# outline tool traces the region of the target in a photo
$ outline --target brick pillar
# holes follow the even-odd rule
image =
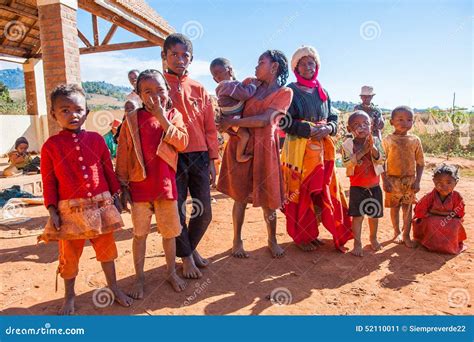
[[[35,59],[28,59],[23,65],[24,78],[26,98],[27,110],[28,115],[39,115],[38,104],[38,98],[36,80],[35,67],[39,60]]]
[[[63,83],[71,83],[80,84],[80,58],[78,42],[77,21],[77,0],[37,0],[42,53],[43,64],[45,79],[45,87],[48,105],[48,121],[49,135],[55,135],[60,129],[56,122],[49,115],[50,106],[49,99],[49,95],[56,86]]]

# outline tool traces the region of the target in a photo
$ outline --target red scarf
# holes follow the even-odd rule
[[[316,71],[313,76],[312,79],[308,80],[304,78],[298,73],[296,69],[295,68],[294,72],[296,79],[299,84],[312,89],[317,87],[320,99],[324,102],[327,101],[328,97],[324,91],[322,86],[318,80],[317,79],[319,69],[316,69]]]

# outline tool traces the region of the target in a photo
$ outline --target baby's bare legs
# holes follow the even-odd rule
[[[403,218],[403,225],[402,240],[405,245],[410,248],[414,248],[416,245],[416,243],[410,239],[410,235],[412,219],[412,205],[403,204],[402,206]]]
[[[186,288],[187,282],[178,276],[176,272],[175,260],[176,258],[176,245],[175,238],[163,238],[162,243],[163,241],[163,247],[165,255],[167,267],[167,280],[171,285],[176,292],[180,292]]]
[[[363,256],[363,252],[361,238],[362,223],[363,223],[364,216],[356,216],[352,218],[352,229],[354,237],[354,247],[351,253],[356,256],[360,256],[359,257]]]
[[[77,278],[74,278],[70,279],[64,279],[65,290],[65,294],[63,304],[61,308],[58,313],[60,315],[70,315],[74,314],[75,308],[74,304],[75,300],[75,292],[74,288],[75,284],[75,279]]]
[[[247,203],[243,202],[239,202],[235,201],[233,207],[232,216],[233,220],[234,236],[232,251],[232,256],[238,258],[248,258],[249,255],[244,249],[241,235],[242,231],[243,222],[245,217],[245,210]]]
[[[236,158],[238,162],[246,162],[252,158],[252,155],[246,154],[245,155],[245,150],[250,137],[249,130],[246,128],[242,127],[237,130],[237,135],[239,139],[237,145],[237,154]]]
[[[129,307],[133,303],[133,299],[125,294],[117,285],[116,277],[115,264],[113,260],[108,262],[100,262],[105,275],[108,287],[113,292],[115,301],[121,305],[125,307]]]
[[[134,265],[136,274],[136,278],[134,288],[129,292],[129,296],[135,299],[142,299],[144,294],[144,267],[146,248],[146,243],[147,235],[142,236],[138,236],[134,235],[133,240],[132,246],[133,254]]]
[[[368,222],[370,230],[370,240],[372,249],[375,251],[382,249],[382,245],[378,242],[377,237],[378,224],[379,220],[378,218],[372,218],[368,217]]]
[[[268,238],[268,246],[271,252],[273,258],[280,258],[284,256],[285,252],[278,244],[276,237],[277,215],[275,210],[263,207],[262,206],[265,222],[266,222]]]

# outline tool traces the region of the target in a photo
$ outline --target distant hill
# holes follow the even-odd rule
[[[0,70],[0,79],[4,85],[5,85],[10,89],[20,89],[24,88],[24,80],[23,71],[19,68],[15,68],[17,69],[8,69]]]

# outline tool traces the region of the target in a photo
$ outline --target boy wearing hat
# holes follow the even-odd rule
[[[371,103],[372,99],[375,95],[373,87],[369,86],[362,86],[360,96],[362,103],[355,106],[353,111],[362,110],[368,114],[372,121],[372,135],[377,137],[381,140],[382,139],[381,132],[384,126],[384,121],[383,116],[381,111],[378,107]]]

